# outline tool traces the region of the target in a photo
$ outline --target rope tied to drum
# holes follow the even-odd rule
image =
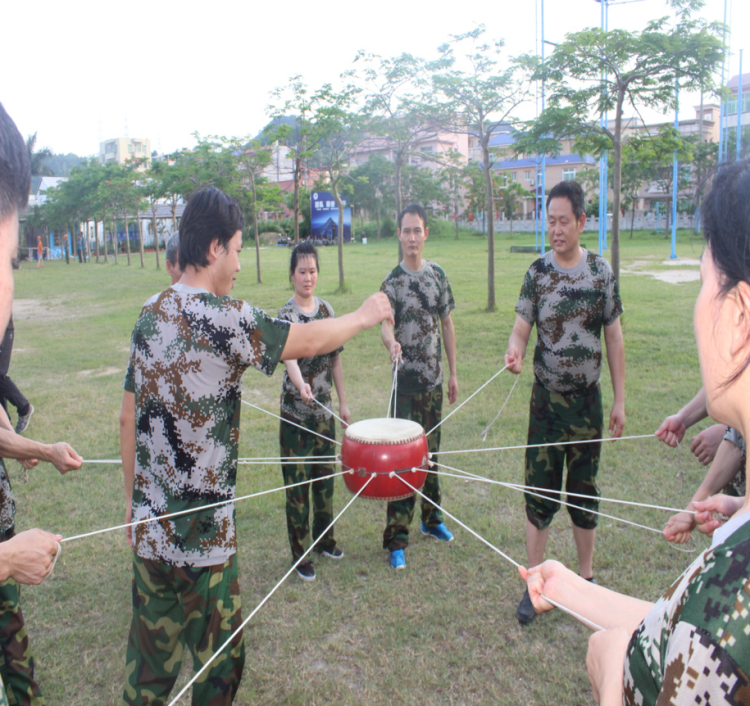
[[[229,646],[234,638],[243,630],[245,626],[258,612],[286,580],[306,558],[315,547],[327,534],[344,513],[367,487],[373,478],[372,475],[367,482],[349,501],[317,539],[313,541],[307,550],[287,572],[282,578],[260,602],[249,615],[224,643],[216,651],[190,680],[170,703],[169,706],[175,706],[184,695],[218,656]]]
[[[398,369],[401,359],[399,356],[393,363],[393,374],[392,385],[389,397],[388,408],[386,418],[390,418],[391,404],[393,405],[393,418],[396,418],[396,401],[398,385]]]
[[[398,479],[407,486],[415,493],[428,502],[458,524],[515,567],[519,569],[521,565],[505,553],[476,532],[409,483],[403,476],[397,475]],[[604,631],[602,627],[590,620],[570,609],[542,594],[542,596],[547,602],[574,617],[591,629],[595,631]]]

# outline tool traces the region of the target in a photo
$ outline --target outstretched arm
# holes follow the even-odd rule
[[[675,414],[667,417],[662,423],[656,433],[657,438],[670,446],[674,447],[682,440],[687,429],[699,421],[708,416],[706,402],[705,391],[703,386],[689,403],[688,403]]]
[[[618,438],[622,435],[626,419],[625,414],[625,357],[624,344],[620,318],[618,317],[614,322],[604,328],[607,358],[614,392],[614,401],[610,416],[609,431],[612,437]]]
[[[508,347],[505,356],[505,364],[512,373],[519,374],[522,370],[522,366],[532,327],[532,325],[519,315],[517,315],[514,324],[509,340]]]
[[[385,294],[379,292],[368,298],[357,311],[335,318],[329,318],[304,324],[291,324],[287,340],[281,355],[282,360],[305,358],[331,352],[340,347],[359,332],[366,330],[385,320],[394,321],[390,304]]]
[[[31,529],[18,534],[11,539],[0,544],[0,582],[11,578],[22,584],[40,584],[52,569],[60,546],[61,535],[55,535],[39,529]]]
[[[53,444],[44,444],[30,440],[5,429],[0,429],[0,457],[16,459],[22,461],[32,460],[36,459],[51,463],[63,474],[68,471],[80,468],[82,459],[73,448],[66,443],[60,442]]]
[[[451,315],[450,314],[441,321],[442,335],[449,367],[449,382],[448,387],[449,399],[450,405],[456,401],[458,392],[457,371],[456,360],[457,356],[457,352],[455,330]]]

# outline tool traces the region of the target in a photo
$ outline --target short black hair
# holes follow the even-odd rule
[[[423,206],[416,204],[411,204],[407,206],[399,213],[397,221],[399,231],[401,228],[403,218],[407,213],[415,215],[422,219],[423,226],[426,230],[427,226],[427,213]]]
[[[550,201],[554,198],[567,198],[571,204],[574,215],[577,222],[585,213],[585,198],[583,190],[580,184],[573,180],[566,180],[558,183],[551,189],[546,201],[546,209],[549,210]]]
[[[0,221],[4,221],[9,217],[17,213],[27,205],[29,197],[31,178],[29,158],[26,145],[15,123],[0,103]]]
[[[208,188],[196,192],[190,197],[180,223],[179,263],[182,270],[191,265],[196,268],[206,267],[209,263],[208,252],[213,241],[218,240],[219,244],[226,249],[229,242],[239,230],[244,229],[244,217],[236,201],[216,188]]]
[[[295,272],[300,257],[310,256],[314,257],[317,269],[320,270],[317,250],[311,242],[307,241],[302,241],[296,246],[292,250],[290,262],[290,275]]]
[[[179,235],[179,231],[175,231],[169,238],[165,250],[166,259],[174,266],[179,265],[178,260],[179,244],[180,240]]]

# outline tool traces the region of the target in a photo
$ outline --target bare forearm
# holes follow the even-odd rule
[[[135,454],[135,408],[134,393],[125,392],[120,420],[120,448],[123,467],[126,508],[132,504],[132,496],[134,480]]]
[[[708,416],[705,392],[703,386],[690,402],[676,413],[687,429]]]
[[[721,489],[734,479],[742,464],[742,453],[731,441],[724,440],[720,445],[715,457],[704,479],[691,500],[691,504],[696,501],[701,501],[721,491]]]
[[[613,389],[615,403],[624,404],[625,398],[625,354],[623,337],[619,319],[615,323],[605,328],[605,339],[607,350],[607,357]]]
[[[333,359],[332,364],[332,375],[334,384],[340,404],[346,406],[346,397],[344,385],[343,371],[343,367],[340,356],[336,355]]]
[[[281,356],[281,360],[308,358],[332,352],[341,346],[355,335],[366,328],[358,311],[336,318],[319,320],[304,324],[291,324],[288,338]]]
[[[12,429],[0,428],[0,457],[20,460],[37,459],[41,461],[52,462],[53,460],[51,446],[46,444],[33,441],[16,434]]]
[[[0,405],[0,429],[13,432],[15,431],[5,410]]]
[[[300,369],[296,359],[284,360],[286,371],[292,384],[300,391],[305,384]]]
[[[381,339],[384,345],[389,352],[395,340],[394,328],[393,325],[386,321],[381,324]]]
[[[442,320],[442,328],[443,340],[449,367],[450,375],[455,377],[457,374],[456,362],[457,354],[457,348],[456,343],[455,328],[451,317],[450,316]]]

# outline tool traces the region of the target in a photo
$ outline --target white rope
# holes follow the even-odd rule
[[[490,429],[495,422],[499,417],[502,412],[506,406],[521,376],[517,374],[515,380],[504,402],[494,419],[486,427],[481,434],[482,441],[486,441],[487,436]]]
[[[346,425],[346,423],[343,419],[330,409],[324,405],[315,398],[313,396],[313,401],[315,402],[326,411],[328,412],[334,417],[341,422],[342,425]]]
[[[292,456],[274,456],[272,457],[241,457],[237,459],[237,463],[242,465],[279,463],[296,460],[300,457]],[[337,455],[323,455],[307,457],[305,463],[333,463],[339,459]],[[81,463],[96,464],[115,464],[122,465],[122,459],[98,459],[94,460],[84,459]]]
[[[496,373],[486,382],[471,395],[447,415],[425,435],[428,436],[446,421],[477,394],[494,380],[499,375],[509,367],[506,365]]]
[[[238,460],[238,465],[273,465],[277,463],[287,464],[290,463],[302,463],[312,465],[337,465],[342,462],[339,460],[311,460],[306,457],[290,457],[282,460],[262,461],[246,461]]]
[[[518,445],[501,447],[493,447],[459,450],[439,451],[431,453],[431,456],[437,455],[458,454],[479,452],[498,451],[521,449],[549,447],[550,446],[564,446],[569,445],[619,441],[650,438],[655,438],[656,434],[650,434],[583,440],[560,442],[553,442],[537,444]]]
[[[397,375],[400,358],[398,358],[394,363],[392,386],[389,396],[388,408],[386,418],[390,417],[391,408],[391,404],[393,403],[394,419],[396,416],[396,405],[397,383]]]
[[[300,457],[296,456],[274,456],[272,457],[242,457],[238,458],[238,461],[249,462],[256,461],[282,462],[288,460],[294,460]],[[335,460],[340,459],[338,455],[333,454],[331,455],[322,455],[305,457],[306,459],[315,460],[325,460],[330,459]]]
[[[73,536],[63,538],[60,542],[66,542],[139,525],[160,521],[183,515],[201,511],[264,495],[320,480],[324,480],[342,475],[348,471],[339,471],[339,472],[318,478],[302,481],[297,483],[255,493],[195,508],[193,508],[161,516],[149,518]]]
[[[97,459],[93,460],[87,459],[82,459],[82,464],[122,464],[122,459]]]
[[[453,474],[427,470],[430,473],[440,473],[447,476],[461,478],[467,480],[474,480],[522,490],[529,490],[538,491],[544,493],[564,493],[567,497],[593,498],[594,496],[564,491],[560,491],[495,480],[433,461],[434,465],[464,474],[460,476]],[[675,508],[671,507],[602,497],[595,498],[599,501],[674,512],[685,512],[693,514],[698,513],[695,511]]]
[[[242,403],[254,408],[267,414],[286,423],[297,427],[309,433],[320,437],[336,444],[341,445],[341,442],[309,429],[288,419],[283,418],[263,408],[248,402],[243,399]]]
[[[210,658],[183,688],[170,703],[169,706],[174,706],[185,693],[209,666],[213,661],[231,642],[243,629],[246,624],[253,618],[260,609],[271,597],[284,582],[294,571],[297,567],[313,549],[319,541],[325,537],[327,533],[335,524],[342,515],[365,489],[371,481],[375,478],[375,474],[371,474],[369,478],[333,520],[326,529],[311,545],[308,549],[256,607],[219,649]]]
[[[624,519],[616,517],[591,509],[568,503],[559,499],[552,499],[547,496],[541,494],[530,490],[525,490],[521,487],[513,484],[504,484],[498,481],[493,481],[476,476],[467,472],[466,476],[456,476],[468,480],[474,480],[499,484],[520,492],[524,492],[530,495],[544,499],[570,507],[574,507],[584,512],[598,515],[609,519],[638,527],[660,534],[662,534],[662,530],[657,529]],[[592,499],[599,499],[592,496],[582,496]],[[439,472],[437,472],[441,475],[452,475]]]
[[[435,507],[473,535],[474,536],[517,568],[521,565],[492,544],[439,505],[419,491],[400,475],[396,475],[399,479],[413,491],[429,502]],[[572,610],[571,610],[542,594],[541,597],[554,606],[567,613],[592,629],[596,631],[603,631],[603,628],[597,624]]]

